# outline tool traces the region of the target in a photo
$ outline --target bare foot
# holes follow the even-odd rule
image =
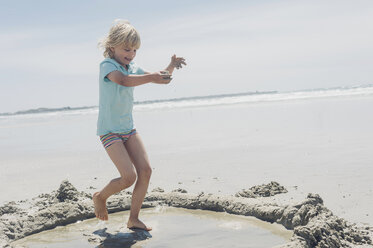
[[[152,229],[151,227],[147,227],[143,222],[138,219],[129,219],[127,224],[127,228],[132,229],[141,229],[147,231],[151,231]]]
[[[108,213],[106,207],[106,201],[100,198],[99,192],[95,192],[93,195],[92,200],[93,198],[95,213],[96,217],[102,220],[108,220]]]

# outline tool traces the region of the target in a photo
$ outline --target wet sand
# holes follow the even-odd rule
[[[300,242],[310,247],[338,247],[340,241],[350,245],[371,247],[370,236],[373,219],[371,208],[373,201],[372,175],[373,117],[370,112],[373,106],[373,98],[369,96],[352,97],[219,106],[135,112],[136,125],[148,151],[153,171],[149,191],[161,186],[166,193],[153,192],[148,195],[144,206],[153,207],[160,203],[176,207],[220,211],[238,215],[249,215],[268,222],[281,224],[295,233],[291,242]],[[11,241],[42,231],[94,217],[90,197],[92,193],[100,189],[119,174],[102,147],[95,133],[97,113],[82,114],[22,116],[0,120],[0,188],[7,189],[0,191],[0,242]],[[82,198],[71,205],[53,200],[47,193],[58,188],[63,179],[68,179],[77,189],[86,191]],[[260,196],[246,201],[241,200],[260,192],[250,187],[277,180],[288,192],[266,197]],[[115,196],[110,207],[112,212],[128,210],[129,204],[122,206]],[[170,192],[177,187],[187,190],[187,194]],[[27,200],[39,194],[46,196],[35,198],[34,204]],[[222,200],[228,198],[229,205]]]
[[[276,181],[284,185],[290,193],[299,200],[304,199],[308,193],[317,193],[322,197],[326,204],[335,214],[352,222],[373,224],[373,215],[371,211],[373,204],[373,187],[371,181],[373,158],[372,154],[373,140],[373,115],[370,114],[373,107],[373,97],[352,96],[347,97],[247,104],[147,111],[143,110],[134,112],[137,127],[147,149],[153,171],[149,189],[160,186],[168,192],[179,186],[197,195],[200,191],[217,194],[230,195],[254,185]],[[60,182],[66,178],[77,187],[91,193],[103,187],[112,179],[120,175],[108,157],[95,133],[97,113],[85,114],[27,116],[0,120],[0,168],[0,188],[8,189],[0,191],[0,204],[10,201],[20,200],[51,191],[59,186]]]

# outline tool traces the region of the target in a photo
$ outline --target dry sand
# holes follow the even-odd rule
[[[323,205],[323,200],[316,194],[310,194],[302,202],[292,203],[291,198],[285,201],[287,193],[284,193],[284,188],[275,181],[269,184],[257,186],[250,188],[246,192],[252,191],[246,197],[228,196],[222,196],[202,193],[198,194],[180,193],[181,189],[168,193],[159,188],[148,194],[143,205],[144,208],[167,206],[189,209],[207,210],[238,215],[251,216],[263,221],[280,224],[287,229],[293,231],[290,241],[277,247],[372,247],[373,228],[368,226],[358,226],[334,215],[330,210]],[[15,241],[36,233],[95,217],[93,207],[91,195],[83,191],[79,192],[72,184],[66,180],[61,183],[59,189],[48,194],[43,194],[30,200],[24,200],[16,202],[10,202],[0,207],[0,244],[4,247],[18,247]],[[128,192],[122,191],[121,193],[114,195],[108,199],[108,212],[113,213],[129,209],[131,196]],[[100,247],[105,247],[105,242],[109,242],[114,238],[123,238],[118,230],[112,234],[105,234],[105,230],[85,233],[85,239]],[[148,233],[143,233],[132,234],[132,240],[141,241],[149,238]],[[279,194],[284,196],[281,201],[272,195]],[[269,196],[263,198],[263,194]]]

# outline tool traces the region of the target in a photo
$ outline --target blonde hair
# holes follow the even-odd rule
[[[131,25],[129,21],[126,20],[116,19],[107,36],[100,40],[98,44],[99,47],[104,50],[103,54],[106,59],[108,57],[113,58],[113,53],[110,48],[115,47],[119,45],[123,45],[125,47],[132,49],[139,49],[141,43],[139,34],[135,28]]]

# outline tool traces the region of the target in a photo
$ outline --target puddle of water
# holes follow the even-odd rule
[[[129,211],[120,212],[109,215],[109,221],[105,222],[94,219],[87,220],[35,234],[14,242],[13,245],[18,245],[31,248],[61,248],[72,247],[89,248],[93,247],[102,248],[131,247],[136,248],[145,247],[149,248],[162,247],[176,247],[180,248],[187,247],[240,247],[251,248],[270,247],[286,243],[290,239],[292,232],[277,224],[271,224],[252,217],[240,216],[210,211],[200,210],[189,210],[180,208],[164,207],[158,207],[150,209],[145,209],[141,210],[141,220],[154,229],[150,232],[140,231],[133,232],[127,229],[126,225],[129,215]],[[101,244],[89,242],[88,239],[102,240]]]

